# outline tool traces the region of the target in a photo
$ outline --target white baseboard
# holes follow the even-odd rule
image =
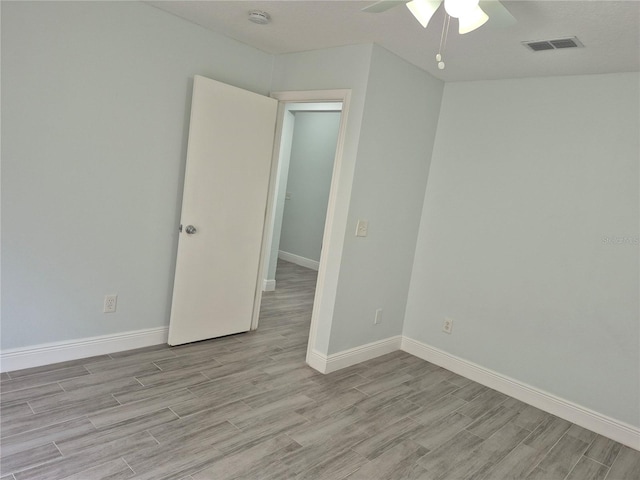
[[[319,261],[317,261],[287,252],[282,251],[280,250],[277,257],[288,262],[296,264],[300,266],[318,271],[319,269]]]
[[[332,354],[327,356],[313,349],[307,356],[307,363],[313,368],[323,373],[329,373],[396,351],[400,349],[402,338],[401,336],[396,336],[374,342]]]
[[[307,363],[313,368],[323,373],[328,373],[375,358],[400,349],[422,359],[430,362],[552,414],[607,437],[635,449],[640,451],[640,428],[627,424],[521,382],[408,337],[396,336],[328,355],[312,350],[307,355]],[[165,343],[167,342],[168,326],[115,334],[6,350],[0,352],[0,371],[5,372],[122,351]]]
[[[307,356],[307,364],[322,373],[329,373],[400,349],[410,354],[444,368],[552,414],[640,451],[640,428],[622,422],[499,373],[405,336],[396,336],[329,355],[325,355],[315,350],[310,350]]]
[[[26,347],[3,350],[0,354],[0,371],[4,372],[39,366],[122,351],[149,346],[166,343],[168,335],[168,327],[158,327],[154,328],[86,338],[67,341],[43,344]]]
[[[312,368],[324,374],[330,373],[326,371],[327,365],[327,356],[321,353],[314,349],[309,349],[307,353],[306,359],[306,363]]]
[[[521,382],[418,341],[402,336],[401,350],[437,365],[538,408],[635,449],[640,451],[640,428],[627,424]]]
[[[276,280],[274,279],[263,279],[263,282],[262,291],[275,291],[276,287]]]

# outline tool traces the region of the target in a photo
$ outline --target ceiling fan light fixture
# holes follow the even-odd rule
[[[413,0],[405,4],[407,7],[422,26],[426,28],[430,20],[435,12],[438,8],[440,4],[440,0]]]
[[[478,8],[479,0],[444,0],[444,6],[447,13],[452,17],[456,18],[460,18],[464,17],[473,13],[476,8]]]
[[[459,18],[459,33],[464,34],[468,33],[478,28],[483,25],[487,22],[489,18],[487,14],[478,6],[472,12],[467,15],[463,16]]]

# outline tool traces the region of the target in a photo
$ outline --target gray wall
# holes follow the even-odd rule
[[[280,55],[275,58],[272,91],[340,89],[351,89],[351,95],[347,115],[346,131],[340,171],[340,178],[337,185],[333,224],[327,234],[331,245],[326,254],[326,267],[323,273],[325,282],[322,296],[315,299],[319,320],[316,328],[314,349],[322,353],[327,353],[334,314],[335,301],[343,249],[347,227],[347,220],[357,154],[365,100],[366,89],[373,45],[357,45],[300,53]]]
[[[289,198],[285,201],[279,250],[319,262],[321,250],[328,201],[341,116],[340,112],[296,112],[286,191]]]
[[[329,350],[332,353],[401,334],[419,223],[440,107],[443,83],[380,47],[374,46],[367,88],[365,105],[352,191]],[[367,237],[354,237],[358,219],[369,220],[369,233]],[[373,325],[376,308],[383,308],[382,324]]]
[[[336,212],[330,234],[331,244],[327,257],[326,282],[322,297],[316,299],[319,319],[314,349],[323,354],[332,353],[401,334],[420,217],[437,123],[443,83],[380,47],[363,45],[277,56],[275,64],[273,90],[304,90],[349,88],[352,92],[347,119],[347,132],[337,193]],[[357,219],[369,220],[369,237],[354,237]],[[379,325],[373,325],[376,308],[383,308],[383,322]]]
[[[404,328],[407,336],[632,425],[640,426],[640,349],[638,253],[639,189],[639,74],[617,74],[446,84],[424,206]],[[455,320],[451,336],[441,332],[444,316]]]
[[[2,349],[12,348],[167,325],[174,267],[192,80],[197,73],[266,95],[269,90],[274,58],[144,4],[131,2],[2,2]],[[107,315],[102,314],[103,295],[118,292],[118,313]]]

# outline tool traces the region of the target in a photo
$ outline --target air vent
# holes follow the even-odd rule
[[[585,46],[575,37],[566,38],[551,40],[541,41],[521,42],[531,50],[536,52],[539,51],[560,49],[571,48],[580,48]]]
[[[546,41],[539,41],[537,42],[525,42],[525,45],[529,47],[530,49],[534,51],[552,50],[555,48],[554,47],[550,42]]]

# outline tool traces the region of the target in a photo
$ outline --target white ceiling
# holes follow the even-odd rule
[[[353,44],[376,43],[445,81],[453,81],[638,71],[640,67],[640,0],[586,0],[506,1],[502,2],[518,21],[514,26],[499,29],[489,22],[477,30],[465,35],[458,35],[456,24],[452,22],[444,55],[446,70],[438,70],[435,59],[441,36],[443,21],[443,8],[439,9],[426,29],[422,28],[405,6],[401,5],[379,14],[365,13],[360,10],[376,0],[349,1],[337,0],[313,1],[226,1],[211,0],[207,1],[149,1],[151,5],[266,52],[274,54],[297,52]],[[524,41],[557,39],[576,36],[586,47],[533,53],[520,43]],[[273,20],[267,25],[257,25],[247,21],[248,12],[255,9],[268,12]]]

